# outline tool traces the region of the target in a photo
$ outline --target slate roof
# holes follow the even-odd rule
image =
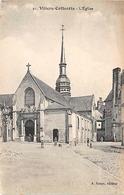
[[[33,75],[31,73],[31,75],[33,78],[35,82],[43,93],[47,98],[52,100],[58,103],[67,107],[68,108],[71,106],[69,105],[67,100],[58,92],[56,91],[48,85]]]
[[[31,75],[38,86],[47,98],[52,100],[55,101],[55,102],[49,105],[47,109],[57,109],[70,108],[76,111],[90,111],[92,108],[93,97],[94,97],[93,95],[89,96],[73,97],[69,97],[67,98],[63,96],[58,92],[39,79],[33,75],[31,73]]]
[[[63,96],[58,92],[42,81],[35,76],[30,73],[30,74],[40,89],[44,94],[47,98],[52,100],[55,101],[55,102],[50,105],[49,105],[47,109],[57,109],[66,108],[70,108],[76,111],[90,111],[92,108],[92,104],[94,95],[87,96],[75,97],[69,97],[67,98]]]
[[[5,106],[11,107],[12,106],[13,98],[13,94],[4,94],[0,95],[0,105],[2,106],[6,105]]]
[[[61,109],[66,109],[67,107],[59,104],[55,102],[53,103],[52,103],[49,105],[48,106],[46,109],[49,110],[56,109],[54,110],[58,109],[56,110]]]
[[[105,102],[110,101],[112,101],[112,89],[105,100]]]
[[[69,101],[70,105],[72,106],[75,111],[81,111],[79,112],[84,111],[82,112],[87,111],[91,111],[92,109],[92,107],[94,95],[90,95],[88,96],[83,96],[75,97],[71,97]]]

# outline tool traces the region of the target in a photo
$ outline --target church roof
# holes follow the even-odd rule
[[[58,103],[67,107],[68,108],[70,107],[67,100],[58,92],[56,91],[48,85],[36,77],[30,73],[36,83],[40,89],[48,99],[50,99]]]
[[[93,95],[87,96],[74,97],[70,97],[66,98],[63,96],[58,92],[42,81],[35,76],[33,75],[28,71],[27,74],[29,74],[32,78],[41,91],[44,95],[45,97],[53,101],[54,102],[50,104],[47,109],[64,109],[68,108],[72,109],[76,111],[88,111],[92,110],[93,98],[94,97]],[[13,98],[14,94],[2,94],[4,95],[0,95],[0,105],[3,106],[12,106],[13,102]]]
[[[112,101],[112,89],[105,100],[105,102],[110,101]]]
[[[57,104],[59,103],[53,102],[55,103],[50,103],[52,104],[48,105],[47,109],[49,110],[56,109],[54,110],[59,109],[66,109],[67,107],[63,105]]]
[[[13,94],[4,94],[0,95],[0,106],[8,106],[8,107],[12,106],[13,98]]]
[[[69,100],[70,105],[72,106],[75,111],[81,111],[79,112],[83,111],[81,112],[87,111],[91,111],[92,109],[94,95],[91,95],[87,96],[83,96],[75,97],[71,97]]]
[[[29,72],[29,73],[32,77],[35,82],[40,89],[41,91],[44,95],[46,97],[49,99],[54,101],[53,103],[49,105],[47,109],[63,109],[68,108],[72,109],[76,111],[88,111],[92,110],[92,106],[93,100],[94,95],[87,96],[75,97],[69,97],[68,99],[63,96],[58,92],[45,83],[41,80],[37,78],[37,77],[33,75]]]

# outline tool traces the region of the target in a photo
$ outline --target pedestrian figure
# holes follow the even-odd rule
[[[29,142],[33,141],[32,140],[32,136],[33,135],[29,134],[28,139]]]
[[[41,148],[44,148],[44,144],[43,135],[41,137]]]
[[[102,143],[104,139],[103,138],[102,136],[100,139],[100,140]]]
[[[60,147],[62,147],[62,144],[60,143],[57,145]]]
[[[54,140],[54,146],[58,145],[57,144],[57,137],[55,137]]]
[[[76,146],[77,145],[76,140],[76,138],[74,138],[74,146]]]
[[[87,146],[89,146],[89,138],[87,138]]]
[[[92,139],[90,142],[90,148],[92,148]]]

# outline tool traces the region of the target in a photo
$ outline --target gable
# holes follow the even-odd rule
[[[36,88],[35,89],[37,88],[38,90],[38,87],[32,78],[30,72],[27,71],[26,75],[24,77],[18,87],[15,93],[16,95],[18,91],[23,88],[24,89],[28,88],[29,87],[34,88],[32,89]]]
[[[20,84],[15,93],[14,98],[14,106],[15,104],[18,110],[19,110],[25,107],[25,93],[28,88],[32,89],[34,91],[35,101],[35,107],[38,108],[39,108],[39,106],[42,100],[43,102],[45,98],[45,97],[43,93],[39,88],[32,77],[31,78],[31,74],[28,72],[27,72]]]

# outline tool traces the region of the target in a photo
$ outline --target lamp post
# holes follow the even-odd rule
[[[15,129],[16,128],[12,128],[11,137],[11,141],[13,141],[13,137]]]

